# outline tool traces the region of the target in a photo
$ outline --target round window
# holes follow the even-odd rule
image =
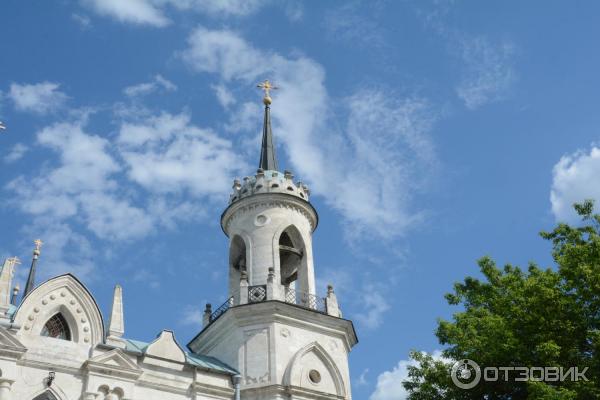
[[[309,374],[309,378],[312,383],[316,384],[320,383],[321,379],[321,377],[320,373],[316,370],[312,369],[314,370],[310,370]]]

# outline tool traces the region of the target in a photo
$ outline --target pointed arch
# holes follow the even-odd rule
[[[345,398],[347,392],[344,380],[334,360],[328,353],[319,343],[315,341],[300,349],[291,359],[286,369],[283,379],[284,386],[295,386],[302,387],[303,371],[306,366],[302,364],[305,357],[310,354],[316,355],[316,357],[326,369],[327,373],[331,376],[335,387],[336,395]]]
[[[273,238],[274,260],[276,275],[284,287],[293,284],[297,290],[307,293],[315,294],[314,274],[312,270],[312,255],[310,247],[310,237],[305,237],[296,225],[287,223],[281,226],[275,233]]]
[[[240,280],[243,272],[247,274],[248,281],[251,282],[252,278],[250,264],[251,266],[250,236],[243,232],[233,234],[230,240],[229,251],[229,295],[234,297],[236,304],[239,303]]]
[[[96,302],[86,287],[74,276],[70,274],[66,274],[52,278],[38,286],[26,296],[15,313],[14,320],[20,327],[19,335],[41,335],[48,321],[57,314],[61,315],[69,329],[72,342],[93,346],[104,341],[104,324],[102,315]]]
[[[60,312],[53,315],[44,325],[41,332],[41,336],[51,337],[66,340],[71,340],[71,330],[68,323],[63,315]]]

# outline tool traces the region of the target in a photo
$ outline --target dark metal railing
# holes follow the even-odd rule
[[[212,313],[210,316],[210,321],[211,323],[217,319],[226,312],[229,308],[233,306],[234,299],[233,296],[232,296]]]
[[[320,312],[325,313],[327,312],[325,298],[319,297],[313,294],[308,293],[295,290],[296,289],[286,288],[285,295],[285,302],[293,304]]]
[[[265,285],[257,285],[253,286],[249,286],[248,289],[248,301],[249,303],[253,303],[265,301],[267,300],[267,286]]]

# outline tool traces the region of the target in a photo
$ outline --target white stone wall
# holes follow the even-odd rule
[[[189,362],[185,353],[170,331],[164,331],[140,353],[104,344],[104,324],[96,303],[87,290],[77,279],[70,275],[64,275],[52,279],[39,286],[26,297],[16,312],[13,322],[5,318],[0,320],[0,400],[30,400],[49,390],[57,400],[163,400],[234,399],[234,393],[231,373],[196,367]],[[64,316],[71,334],[71,340],[47,337],[40,334],[46,321],[59,311]],[[51,372],[55,375],[50,386],[48,379]]]
[[[316,215],[308,203],[294,197],[278,194],[265,194],[243,199],[231,206],[225,214],[222,222],[228,237],[232,240],[236,235],[241,237],[244,241],[246,246],[246,262],[249,285],[263,285],[267,283],[268,273],[269,268],[274,268],[277,291],[282,296],[283,290],[281,283],[279,252],[279,238],[286,228],[293,226],[299,231],[304,247],[303,270],[299,272],[299,282],[303,281],[301,290],[315,294],[315,285],[312,246],[312,235],[316,222]],[[239,282],[231,280],[229,297],[235,295]]]
[[[193,350],[215,356],[237,369],[241,373],[242,399],[277,399],[292,388],[310,391],[314,397],[317,392],[323,399],[334,398],[351,399],[348,360],[349,349],[357,342],[350,322],[337,318],[283,303],[266,301],[232,308],[206,329],[198,339],[190,344]],[[308,378],[311,370],[317,371],[321,378],[319,382],[314,382]],[[268,397],[255,397],[266,396],[264,389],[270,387]]]

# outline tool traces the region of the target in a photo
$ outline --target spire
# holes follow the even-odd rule
[[[270,105],[272,102],[270,95],[270,90],[277,89],[277,87],[272,85],[268,80],[266,80],[256,86],[264,90],[265,94],[263,100],[265,107],[261,152],[259,164],[259,168],[266,170],[278,170],[278,167],[273,140],[270,115]]]
[[[119,347],[124,347],[125,343],[122,338],[124,334],[124,316],[123,311],[122,288],[120,285],[115,285],[111,313],[108,330],[107,343]]]
[[[41,253],[41,247],[44,243],[39,239],[34,240],[35,247],[33,253],[33,258],[25,288],[23,294],[23,298],[34,289],[35,285],[35,277],[36,267],[37,261]]]

